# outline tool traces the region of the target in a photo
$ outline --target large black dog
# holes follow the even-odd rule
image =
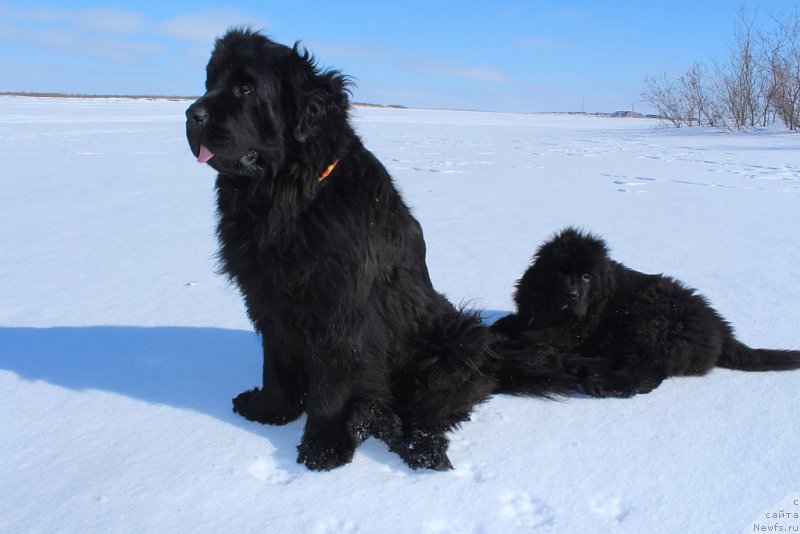
[[[704,298],[671,277],[640,273],[610,259],[605,242],[597,236],[568,228],[539,248],[532,264],[518,282],[515,295],[517,313],[501,319],[492,326],[524,346],[550,346],[562,355],[565,368],[574,374],[585,392],[598,397],[613,396],[625,397],[651,391],[667,377],[677,375],[703,375],[715,366],[751,371],[784,370],[800,368],[800,352],[749,348],[735,339],[731,326],[716,313]]]
[[[233,29],[217,42],[207,68],[206,93],[187,110],[187,135],[193,155],[218,171],[217,188],[221,269],[240,287],[250,319],[263,339],[263,386],[241,394],[234,399],[234,410],[250,420],[283,425],[306,412],[308,416],[297,459],[311,469],[329,469],[349,462],[358,443],[371,434],[383,438],[412,468],[450,469],[445,433],[467,419],[473,407],[495,391],[543,395],[563,389],[562,376],[539,355],[498,357],[490,347],[492,335],[476,316],[460,312],[432,287],[425,261],[426,250],[421,227],[407,209],[385,168],[363,145],[349,123],[348,79],[336,71],[320,71],[306,52],[280,45],[251,30]]]

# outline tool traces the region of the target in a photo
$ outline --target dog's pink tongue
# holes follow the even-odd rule
[[[209,161],[214,155],[208,148],[203,145],[200,146],[199,154],[197,158],[197,162],[203,164]]]

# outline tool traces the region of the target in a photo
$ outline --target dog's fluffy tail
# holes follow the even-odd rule
[[[519,344],[509,341],[501,335],[490,346],[495,355],[493,372],[497,380],[496,393],[553,398],[567,395],[574,392],[577,387],[576,379],[563,370],[560,361],[559,354],[550,346],[543,344]]]
[[[753,349],[736,340],[733,339],[724,344],[722,354],[717,365],[726,368],[747,371],[773,371],[792,370],[800,368],[800,351],[764,349]]]

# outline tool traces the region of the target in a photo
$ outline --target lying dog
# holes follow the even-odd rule
[[[800,368],[800,352],[749,348],[735,339],[731,326],[695,291],[668,276],[643,274],[610,259],[606,243],[595,235],[568,228],[539,248],[531,265],[518,282],[515,295],[517,313],[501,319],[492,328],[509,336],[522,346],[547,346],[560,353],[565,369],[574,375],[586,393],[600,397],[626,397],[651,391],[670,375],[703,375],[715,366],[750,371],[786,370]]]

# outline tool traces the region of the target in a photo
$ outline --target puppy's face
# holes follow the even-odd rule
[[[206,93],[186,110],[186,133],[191,150],[200,163],[207,163],[219,172],[243,176],[263,176],[276,170],[285,157],[284,129],[285,129],[280,80],[281,65],[291,50],[259,36],[232,33],[218,42],[207,67]]]
[[[584,319],[589,306],[593,302],[592,281],[592,274],[588,272],[580,274],[565,272],[558,272],[555,277],[554,286],[554,292],[551,304],[551,311],[554,313],[567,315],[580,321]]]
[[[598,299],[600,286],[603,282],[603,262],[593,265],[582,262],[551,262],[541,258],[531,267],[531,273],[539,283],[526,287],[522,286],[519,291],[527,293],[526,298],[530,300],[536,309],[533,313],[540,320],[545,319],[547,323],[554,324],[584,320],[590,307]]]
[[[568,229],[539,248],[532,264],[518,283],[516,296],[518,312],[529,325],[546,326],[584,320],[595,302],[604,297],[609,280],[610,264],[604,243],[593,236]]]

